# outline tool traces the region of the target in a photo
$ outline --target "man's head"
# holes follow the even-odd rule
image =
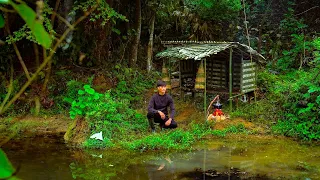
[[[166,91],[166,83],[164,81],[160,80],[157,82],[157,88],[160,95],[164,95]]]

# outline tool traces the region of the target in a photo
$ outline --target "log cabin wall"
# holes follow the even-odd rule
[[[206,62],[207,66],[206,70],[207,82],[207,89],[210,90],[217,88],[221,89],[222,88],[227,88],[227,81],[226,81],[228,78],[227,62],[225,58],[220,56],[213,56],[209,58],[208,57]]]
[[[241,73],[242,63],[241,56],[233,56],[232,63],[232,72],[233,70],[232,74],[233,78],[232,76],[233,82],[232,80],[233,91],[239,92],[240,90],[241,81],[242,71]]]

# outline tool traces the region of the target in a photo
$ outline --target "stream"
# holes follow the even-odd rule
[[[159,180],[174,179],[190,180],[195,179],[269,179],[296,179],[307,180],[320,179],[320,146],[303,144],[293,140],[286,138],[262,136],[231,136],[227,138],[215,138],[204,142],[200,142],[194,146],[196,150],[179,152],[156,151],[158,152],[131,152],[120,150],[82,150],[76,149],[66,146],[63,140],[63,136],[49,135],[44,137],[22,138],[10,141],[2,147],[9,159],[15,167],[19,167],[16,176],[25,180],[51,180],[92,179],[96,180],[109,179]]]

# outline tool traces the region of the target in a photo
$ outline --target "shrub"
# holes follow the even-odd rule
[[[91,132],[93,133],[102,131],[104,137],[107,144],[114,139],[124,139],[131,133],[141,132],[147,126],[147,122],[143,116],[130,108],[129,101],[118,101],[113,97],[111,95],[110,91],[107,91],[104,95],[97,92],[89,85],[85,85],[83,89],[79,89],[77,98],[72,101],[72,105],[70,111],[70,116],[73,120],[77,116],[84,117],[88,124]],[[102,145],[90,140],[85,143],[86,146],[95,145],[96,143],[99,147]]]
[[[319,134],[320,124],[319,120],[320,118],[320,84],[319,77],[317,77],[318,72],[317,68],[306,71],[295,71],[278,77],[282,81],[277,81],[270,89],[271,94],[269,95],[270,99],[277,100],[278,111],[281,112],[281,116],[279,116],[279,122],[272,128],[274,132],[278,134],[282,134],[290,136],[297,137],[307,140],[320,140],[320,132]]]

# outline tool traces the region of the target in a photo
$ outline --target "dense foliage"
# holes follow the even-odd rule
[[[84,146],[93,147],[100,147],[113,146],[114,141],[121,141],[130,138],[130,135],[134,135],[137,133],[142,134],[146,131],[147,123],[145,116],[133,109],[142,97],[146,90],[152,87],[154,83],[154,79],[136,70],[129,68],[123,68],[118,65],[113,73],[117,77],[118,81],[117,85],[113,88],[102,93],[97,92],[90,84],[86,84],[72,80],[68,82],[69,91],[66,92],[64,101],[71,104],[70,113],[70,118],[75,119],[76,117],[85,119],[88,123],[89,129],[87,136],[94,133],[103,132],[104,143],[97,141],[99,140],[89,139],[84,143]],[[154,73],[152,77],[158,77]],[[92,83],[92,79],[88,81]]]
[[[283,79],[277,82],[272,86],[270,90],[274,92],[273,95],[278,99],[277,103],[281,104],[281,112],[286,112],[281,115],[278,124],[273,127],[273,129],[275,132],[295,137],[299,137],[306,140],[320,140],[320,110],[320,78],[316,77],[319,71],[314,70],[310,72],[299,71],[288,74],[284,76],[279,76]]]
[[[205,19],[210,19],[208,20],[216,19],[225,20],[229,20],[236,17],[241,9],[241,4],[240,0],[229,0],[225,1],[213,0],[215,1],[209,0],[186,0],[185,3],[188,8],[193,12],[199,14],[199,16]]]
[[[136,133],[144,130],[146,126],[146,122],[144,118],[141,114],[137,113],[132,109],[130,107],[129,101],[120,99],[116,100],[111,95],[109,91],[103,94],[97,92],[88,85],[85,85],[83,90],[79,90],[77,99],[72,101],[72,105],[70,111],[70,116],[73,120],[77,115],[85,118],[89,125],[90,131],[92,134],[98,132],[103,132],[104,138],[105,143],[111,143],[111,139],[118,139],[118,140],[127,136],[131,133]],[[107,144],[109,146],[111,145]]]
[[[280,1],[276,4],[269,0],[253,0],[249,1],[231,0],[226,1],[210,0],[140,1],[132,2],[128,0],[108,1],[83,0],[79,1],[68,0],[64,2],[47,0],[36,3],[24,2],[19,3],[9,0],[2,0],[0,6],[0,80],[0,114],[5,116],[32,113],[36,115],[40,113],[70,113],[71,118],[85,119],[91,131],[87,135],[102,131],[105,137],[104,143],[89,139],[84,145],[98,147],[113,146],[116,140],[124,140],[123,146],[132,149],[149,149],[166,148],[159,141],[167,142],[172,149],[174,145],[181,143],[181,147],[187,147],[195,140],[201,138],[203,134],[208,134],[205,127],[190,126],[188,132],[181,131],[165,132],[166,136],[146,136],[133,142],[128,134],[143,133],[147,125],[144,115],[136,111],[146,99],[146,90],[150,89],[158,78],[162,62],[156,59],[152,63],[152,71],[146,74],[146,47],[152,47],[150,52],[157,52],[162,49],[160,40],[197,40],[238,41],[250,45],[266,57],[266,64],[262,65],[259,76],[259,101],[249,105],[242,104],[232,116],[241,116],[249,120],[266,124],[275,133],[310,140],[319,140],[319,121],[320,97],[319,93],[320,41],[316,20],[317,15],[316,0],[311,0],[308,4],[301,2],[288,0]],[[240,126],[235,129],[231,128],[224,131],[216,131],[208,133],[222,136],[229,132],[244,130]],[[136,58],[130,50],[140,48]],[[148,34],[154,34],[154,39],[150,38]],[[141,38],[134,44],[141,33]],[[132,64],[132,59],[139,59]],[[152,19],[155,27],[152,29]]]
[[[148,0],[117,0],[70,0],[58,1],[46,0],[33,2],[27,1],[0,0],[0,116],[16,116],[28,114],[38,115],[69,114],[75,125],[82,119],[88,127],[84,129],[85,139],[81,147],[96,148],[116,147],[143,152],[149,150],[181,150],[189,149],[191,145],[205,137],[215,136],[223,137],[230,133],[256,134],[255,130],[247,129],[244,124],[233,125],[221,130],[213,129],[214,124],[200,123],[195,119],[185,127],[172,131],[165,130],[156,134],[149,134],[147,130],[148,126],[143,105],[148,101],[147,91],[152,88],[155,82],[160,77],[159,73],[162,62],[156,59],[150,62],[153,53],[162,50],[160,40],[196,40],[237,41],[251,46],[266,58],[266,63],[261,65],[261,69],[258,75],[258,101],[251,104],[240,103],[235,112],[230,112],[231,117],[242,117],[265,127],[265,132],[283,135],[311,141],[320,141],[320,73],[319,0],[298,1],[292,0],[281,0],[276,3],[272,0]],[[0,148],[0,179],[14,179],[15,170],[4,153]],[[21,123],[20,127],[9,120],[2,120],[0,129],[11,132],[10,138],[19,132],[22,126],[26,129],[34,125]],[[74,163],[70,163],[73,178],[83,178],[83,170]],[[89,135],[102,132],[103,140],[91,139]],[[151,72],[146,73],[147,64],[152,64]],[[112,170],[106,177],[115,176]],[[121,159],[120,163],[128,161]]]

